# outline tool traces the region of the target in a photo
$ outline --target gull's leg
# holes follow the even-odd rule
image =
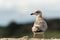
[[[43,34],[43,40],[44,38],[44,32]]]
[[[43,34],[43,39],[44,37],[44,32]]]
[[[34,38],[36,34],[34,32],[33,38]]]

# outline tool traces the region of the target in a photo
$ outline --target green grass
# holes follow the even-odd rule
[[[32,34],[31,27],[33,26],[29,26],[25,25],[17,29],[13,32],[14,34],[13,35],[8,32],[10,31],[6,31],[9,29],[7,28],[0,28],[0,38],[5,37],[9,37],[13,38],[11,37],[15,38],[19,38],[25,36],[33,37],[33,32]],[[45,38],[60,38],[60,31],[52,30],[47,30],[45,33]],[[42,38],[42,35],[36,35],[37,38]]]
[[[54,31],[50,30],[52,31],[46,31],[44,35],[45,38],[60,38],[60,32],[58,31]],[[39,38],[43,38],[43,36],[41,35],[36,35],[35,37]],[[29,33],[29,37],[32,37],[34,35],[30,34]]]

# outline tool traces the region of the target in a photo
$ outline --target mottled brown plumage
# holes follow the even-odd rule
[[[35,37],[36,34],[43,34],[44,37],[44,32],[46,31],[47,27],[47,25],[45,21],[42,17],[42,12],[38,10],[37,11],[31,14],[32,15],[36,15],[36,22],[35,20],[34,24],[32,28],[32,31],[34,35],[33,37]]]

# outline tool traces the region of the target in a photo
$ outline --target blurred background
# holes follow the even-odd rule
[[[0,0],[0,38],[6,37],[10,37],[13,38],[11,37],[18,38],[23,36],[27,36],[32,37],[31,35],[33,35],[31,29],[34,23],[36,16],[31,16],[30,14],[36,10],[41,10],[43,15],[44,20],[46,21],[48,26],[48,30],[46,31],[45,36],[47,38],[49,38],[53,37],[60,38],[60,0]],[[40,37],[39,34],[38,37]]]

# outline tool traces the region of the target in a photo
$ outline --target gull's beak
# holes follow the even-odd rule
[[[36,13],[32,13],[29,15],[34,15]]]

